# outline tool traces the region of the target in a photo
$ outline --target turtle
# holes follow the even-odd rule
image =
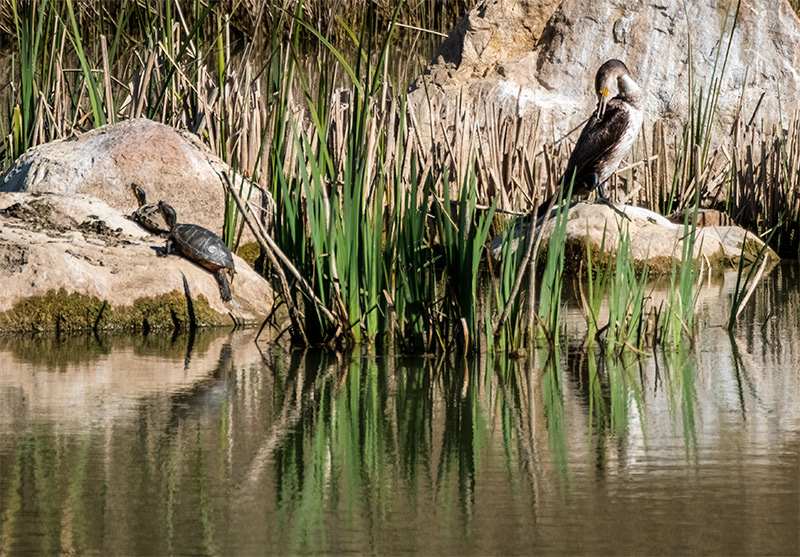
[[[232,254],[225,244],[215,233],[199,225],[178,223],[175,210],[165,202],[159,201],[158,206],[169,231],[169,235],[164,250],[160,255],[165,256],[173,249],[188,259],[198,264],[213,273],[218,283],[221,297],[223,301],[227,302],[231,300],[231,290],[226,274],[226,269],[235,272]]]
[[[139,185],[132,183],[131,188],[139,203],[139,207],[131,216],[137,223],[148,231],[159,236],[163,236],[169,233],[169,228],[166,223],[157,203],[147,203],[145,192]]]

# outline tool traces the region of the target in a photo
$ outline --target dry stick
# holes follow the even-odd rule
[[[134,95],[133,112],[132,117],[137,118],[141,117],[146,100],[147,90],[157,55],[157,49],[152,49],[148,58],[144,72],[140,77],[138,85],[138,91],[136,85],[134,85]]]
[[[108,123],[116,123],[116,115],[114,110],[113,95],[111,87],[111,81],[107,45],[106,39],[105,35],[101,35],[101,48],[104,77],[104,84],[106,100],[106,110]]]
[[[286,277],[273,252],[267,246],[266,238],[270,236],[263,234],[259,222],[251,216],[250,212],[245,212],[241,198],[238,195],[234,190],[226,173],[223,174],[226,187],[236,202],[243,217],[250,227],[260,246],[264,249],[279,277],[282,294],[287,306],[293,326],[297,329],[305,344],[309,344],[305,331],[304,322],[293,301]]]
[[[312,299],[319,310],[331,323],[336,323],[334,316],[314,294],[313,289],[289,260],[270,236],[264,230],[258,219],[234,189],[226,171],[222,173],[226,188],[235,201],[241,213],[260,245],[266,252],[279,275],[283,293],[287,300],[287,304],[290,309],[290,314],[295,318],[296,309],[292,303],[285,274],[278,262],[278,258],[287,267],[297,280],[308,297]],[[302,328],[301,333],[306,341],[305,332]],[[298,323],[302,323],[302,319],[298,319]]]
[[[407,28],[412,30],[419,31],[439,36],[444,37],[448,37],[448,35],[437,31],[427,29],[420,27],[410,25],[397,22],[393,24],[398,27]]]

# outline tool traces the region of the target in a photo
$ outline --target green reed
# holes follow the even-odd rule
[[[692,189],[700,190],[703,186],[703,176],[707,166],[720,93],[730,51],[738,20],[740,0],[737,1],[730,29],[726,26],[732,9],[730,1],[727,7],[723,26],[709,79],[709,83],[706,87],[697,84],[693,45],[690,30],[688,38],[688,107],[687,120],[683,127],[683,133],[677,146],[673,163],[672,178],[669,191],[660,194],[656,209],[659,213],[667,215],[678,209],[685,209],[692,198]],[[726,33],[728,34],[724,57],[722,51]],[[684,1],[684,11],[687,17],[686,6]]]
[[[694,262],[694,255],[697,239],[697,208],[699,204],[695,204],[694,213],[687,213],[685,217],[681,244],[681,256],[680,261],[673,260],[666,312],[662,330],[658,332],[662,343],[676,345],[681,343],[681,337],[685,334],[693,343],[694,335],[694,311],[701,284],[695,285],[698,269]],[[700,252],[703,247],[697,246]],[[696,195],[699,199],[699,189]]]
[[[476,348],[478,339],[477,320],[477,288],[482,254],[485,250],[485,246],[498,199],[496,197],[488,212],[476,212],[477,186],[477,176],[471,170],[462,182],[459,199],[455,210],[449,200],[435,204],[440,243],[442,248],[444,265],[449,279],[445,303],[446,311],[456,329],[455,334],[457,341],[464,350]],[[450,192],[448,173],[442,175],[442,187],[444,192]]]
[[[610,280],[609,291],[609,319],[607,333],[608,342],[614,346],[616,351],[620,351],[625,348],[641,349],[643,340],[642,329],[646,311],[646,288],[648,276],[648,267],[646,257],[643,268],[637,277],[631,245],[630,233],[626,222],[620,232],[620,240],[617,247],[615,271]]]
[[[48,42],[43,40],[52,25],[51,10],[47,8],[48,1],[44,0],[38,10],[35,3],[12,0],[11,5],[13,14],[19,53],[20,88],[17,96],[18,104],[14,107],[10,119],[11,125],[12,145],[5,147],[8,156],[8,147],[11,147],[12,158],[18,156],[33,144],[33,134],[37,119],[38,97],[39,87],[36,82],[36,75],[46,57]]]
[[[517,239],[517,228],[525,230],[523,223],[516,221],[508,225],[502,233],[501,262],[495,295],[498,311],[502,312],[511,303],[509,315],[505,322],[498,326],[502,327],[497,339],[497,349],[502,352],[511,353],[517,352],[523,347],[525,336],[525,314],[524,309],[526,305],[522,295],[512,297],[514,283],[521,270],[524,259],[524,251],[521,247],[521,241]],[[487,332],[487,342],[494,338],[491,332]],[[527,233],[534,233],[529,225]],[[491,314],[491,307],[487,311],[487,315]],[[487,300],[491,301],[491,296],[487,296]],[[515,246],[519,243],[520,247]]]
[[[588,227],[585,238],[586,253],[587,285],[586,295],[581,294],[583,308],[587,323],[585,348],[590,348],[594,343],[596,336],[601,328],[599,321],[601,307],[608,292],[611,280],[611,274],[609,270],[609,266],[600,261],[595,265],[592,250]],[[605,225],[597,253],[601,256],[605,253],[607,227]]]
[[[437,294],[435,268],[436,259],[427,233],[428,205],[433,196],[434,184],[432,178],[428,177],[420,190],[416,160],[412,157],[410,169],[410,188],[406,187],[401,176],[395,175],[395,204],[392,219],[391,243],[386,248],[387,259],[385,264],[389,274],[386,281],[394,284],[394,303],[397,322],[397,340],[411,352],[422,352],[432,350],[436,320],[435,302]]]
[[[572,192],[572,179],[565,199],[563,199],[563,187],[559,192],[558,207],[553,218],[554,226],[548,243],[547,254],[539,294],[538,316],[539,330],[539,338],[544,337],[552,348],[558,344],[561,314],[561,299],[564,280],[564,268],[566,233],[566,228]]]
[[[384,308],[385,261],[384,236],[389,224],[385,212],[388,181],[384,168],[386,159],[386,136],[374,108],[382,102],[381,89],[386,53],[392,36],[393,24],[376,48],[366,23],[356,44],[358,53],[352,66],[321,34],[301,21],[297,21],[326,45],[320,67],[320,74],[314,91],[306,75],[298,74],[311,121],[310,130],[299,129],[299,123],[294,124],[294,148],[299,155],[290,175],[281,165],[281,153],[287,146],[274,142],[272,154],[275,198],[278,203],[277,235],[297,266],[313,281],[321,300],[332,308],[339,317],[339,323],[319,324],[309,337],[322,340],[328,327],[339,328],[339,334],[347,341],[372,340],[385,329]],[[342,153],[330,152],[329,145],[332,124],[329,100],[332,96],[334,80],[324,69],[334,57],[351,81],[349,92],[349,114]],[[373,65],[369,62],[377,50],[377,63]]]
[[[92,66],[87,59],[83,46],[83,41],[81,35],[81,30],[75,16],[72,0],[66,0],[67,9],[72,31],[69,37],[80,63],[89,97],[95,127],[99,127],[105,125],[107,121],[105,111],[102,105],[102,101],[100,87],[95,78],[92,72]]]

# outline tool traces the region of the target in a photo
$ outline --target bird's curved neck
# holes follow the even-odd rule
[[[630,76],[626,75],[621,75],[618,80],[618,86],[619,90],[618,97],[637,108],[638,108],[643,98],[643,94],[642,90]]]

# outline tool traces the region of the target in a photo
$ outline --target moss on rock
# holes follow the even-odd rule
[[[242,245],[237,249],[236,254],[237,255],[247,262],[247,263],[251,268],[255,268],[255,261],[260,257],[260,245],[256,242],[249,242]]]
[[[225,326],[231,324],[230,316],[212,310],[205,296],[201,295],[191,300],[191,305],[182,293],[175,291],[153,297],[141,297],[130,306],[112,307],[105,300],[75,292],[70,293],[63,289],[51,290],[40,296],[32,296],[16,302],[11,309],[0,313],[0,331],[15,332],[49,331],[114,330],[186,329],[190,327],[194,315],[194,324],[199,327]]]

